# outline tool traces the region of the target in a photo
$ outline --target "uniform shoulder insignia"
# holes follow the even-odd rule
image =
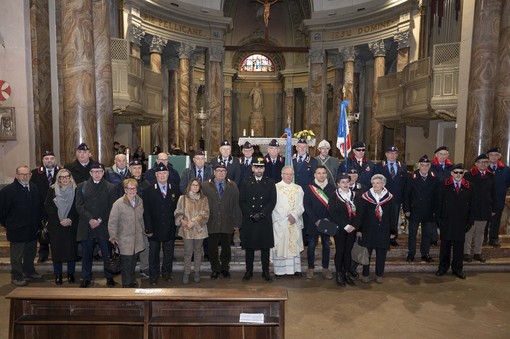
[[[432,177],[436,177],[437,176],[435,172],[431,171],[429,172]]]
[[[413,173],[412,175],[412,179],[416,179],[418,177],[417,174],[418,173]]]
[[[44,167],[42,166],[41,166],[37,169],[37,173],[39,174],[43,174],[45,171]]]
[[[387,165],[386,161],[382,160],[384,161],[381,162],[383,167],[386,167]]]

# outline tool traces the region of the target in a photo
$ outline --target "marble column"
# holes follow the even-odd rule
[[[194,46],[185,43],[181,43],[178,50],[179,56],[179,92],[178,126],[178,130],[177,143],[181,149],[184,149],[191,145],[190,132],[190,118],[191,114],[190,109],[190,82],[191,58],[194,50]]]
[[[498,77],[498,47],[500,31],[500,23],[502,7],[502,0],[495,0],[491,1],[476,1],[475,8],[471,58],[471,69],[469,78],[467,107],[466,114],[466,133],[464,163],[469,167],[477,156],[487,150],[492,144],[493,115],[496,84]]]
[[[360,95],[361,90],[360,87],[360,80],[362,76],[363,66],[363,62],[357,61],[354,66],[353,91],[353,110],[352,112],[356,113],[360,113],[358,122],[353,122],[351,126],[351,141],[355,142],[356,141],[361,141],[362,139],[359,132],[359,126],[361,125],[362,113],[360,107],[361,107],[360,102],[362,97]]]
[[[205,140],[206,142],[206,149],[210,157],[215,155],[224,136],[223,129],[225,121],[223,113],[223,98],[224,94],[223,81],[223,68],[224,48],[219,46],[213,46],[208,49],[206,65],[206,97],[208,101],[208,108],[210,112],[210,117],[208,123],[208,128]]]
[[[310,52],[310,67],[309,86],[310,90],[309,94],[308,111],[306,115],[308,124],[306,125],[305,129],[311,129],[315,134],[319,142],[326,137],[326,80],[325,67],[326,69],[325,51],[320,49],[312,49]]]
[[[150,60],[150,70],[155,73],[161,74],[162,68],[162,60],[161,55],[164,48],[168,40],[153,35],[149,42]],[[163,130],[163,118],[158,121],[154,122],[151,126],[151,136],[152,146],[158,145],[164,149]]]
[[[358,52],[353,46],[349,46],[344,48],[340,51],[343,57],[344,67],[344,80],[343,84],[344,96],[344,100],[349,100],[349,104],[347,108],[347,112],[355,113],[354,109],[355,105],[354,86],[354,79],[355,59]],[[355,122],[351,122],[350,127],[351,141],[355,142],[358,140],[357,125]]]
[[[93,0],[94,49],[95,71],[95,84],[97,124],[97,134],[98,138],[97,143],[98,160],[105,165],[109,165],[114,163],[114,155],[112,149],[114,134],[110,132],[114,130],[113,117],[113,97],[110,35],[109,10],[108,3],[100,0]]]
[[[510,164],[510,141],[509,137],[510,133],[510,74],[510,1],[506,0],[504,4],[500,29],[498,57],[498,73],[494,112],[493,129],[492,146],[498,146],[501,148],[502,160],[507,166]]]
[[[225,88],[224,91],[224,127],[223,135],[225,139],[228,139],[232,137],[232,104],[231,106],[232,100],[232,88]],[[265,135],[265,132],[264,125],[262,125],[262,129],[258,135]]]
[[[37,162],[41,159],[42,153],[46,150],[53,150],[53,126],[52,113],[51,90],[50,48],[49,35],[49,23],[48,0],[42,0],[40,1],[31,1],[30,6],[30,24],[32,32],[31,36],[32,42],[32,69],[34,115],[35,133],[35,149]],[[58,150],[54,150],[55,154],[59,154]]]
[[[372,107],[370,127],[370,145],[369,149],[370,153],[370,158],[373,160],[381,160],[383,157],[382,141],[383,131],[383,125],[378,122],[377,117],[377,110],[379,98],[378,89],[378,77],[385,75],[385,60],[386,50],[384,40],[379,40],[369,44],[370,50],[374,57],[374,68],[372,90]]]
[[[168,117],[167,124],[168,138],[168,142],[167,146],[169,150],[172,143],[177,144],[178,134],[179,129],[178,118],[178,83],[179,79],[178,75],[179,63],[179,59],[176,57],[171,57],[165,60],[168,71]]]
[[[281,134],[283,134],[283,130],[286,128],[290,127],[291,131],[293,131],[294,127],[293,123],[295,123],[295,113],[294,115],[295,110],[294,93],[294,88],[286,88],[285,91],[284,96],[285,94],[284,103],[284,127],[282,130]]]
[[[394,37],[394,41],[398,42],[397,53],[397,72],[403,71],[404,67],[409,64],[410,56],[409,34],[410,34],[409,30],[408,30],[397,33]],[[396,121],[394,128],[394,145],[398,148],[400,155],[400,160],[405,162],[406,148],[406,124]]]
[[[78,145],[83,142],[88,144],[93,154],[93,158],[97,159],[98,150],[97,143],[97,127],[95,88],[94,46],[92,12],[92,0],[71,0],[66,2],[66,6],[61,6],[61,30],[62,52],[63,124],[62,122],[63,136],[60,143],[63,151],[62,163],[68,163],[74,160],[75,150]]]
[[[330,60],[333,65],[335,71],[335,77],[333,89],[333,118],[334,124],[332,124],[331,129],[328,134],[332,136],[332,140],[336,143],[336,137],[338,130],[338,126],[340,115],[340,104],[343,99],[344,70],[343,67],[344,67],[343,58],[341,54],[333,54],[328,56]],[[341,156],[340,152],[336,146],[332,144],[332,155],[340,158]]]

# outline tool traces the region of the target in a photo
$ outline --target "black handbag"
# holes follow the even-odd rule
[[[332,236],[336,235],[340,229],[338,225],[326,219],[321,219],[318,226],[317,227],[319,232],[327,235]]]
[[[105,270],[113,274],[117,274],[121,272],[122,269],[120,252],[119,248],[117,244],[109,246],[110,250],[109,256],[105,264]]]
[[[369,257],[367,248],[360,245],[359,246],[358,240],[359,242],[359,237],[357,237],[355,242],[351,251],[351,254],[352,260],[359,264],[364,265],[369,265]]]

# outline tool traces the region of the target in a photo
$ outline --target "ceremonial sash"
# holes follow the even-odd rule
[[[356,216],[356,207],[354,203],[351,200],[345,199],[340,195],[338,190],[335,191],[337,192],[335,192],[339,200],[345,203],[347,211],[348,211],[349,219],[352,219],[353,216]],[[351,191],[351,198],[354,199],[355,193],[356,192]]]
[[[323,190],[315,186],[310,184],[309,186],[312,192],[322,204],[326,207],[328,207],[329,198],[328,197],[324,192]]]
[[[382,220],[383,213],[382,206],[391,200],[393,196],[389,191],[385,198],[381,199],[378,204],[377,202],[372,196],[369,190],[362,195],[362,198],[371,203],[375,205],[376,205],[375,210],[375,214],[379,221],[380,223]]]

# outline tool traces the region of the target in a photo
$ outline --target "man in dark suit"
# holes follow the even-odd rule
[[[150,284],[153,286],[157,285],[157,281],[161,272],[163,277],[167,281],[171,281],[173,268],[174,248],[176,228],[175,223],[174,213],[180,194],[179,187],[168,182],[169,174],[168,168],[163,164],[158,164],[154,169],[157,182],[144,190],[143,195],[144,216],[145,232],[149,240],[149,272]],[[163,262],[160,269],[160,255],[161,245],[163,245]]]
[[[179,173],[175,170],[173,166],[169,161],[169,156],[166,152],[161,152],[157,154],[156,163],[154,167],[146,171],[145,175],[145,179],[148,180],[151,185],[157,184],[157,179],[155,173],[155,169],[156,165],[160,165],[160,164],[164,165],[167,169],[169,173],[168,182],[177,188],[181,187],[180,186],[180,178]]]
[[[242,225],[240,230],[241,238],[241,245],[245,248],[246,254],[246,271],[242,281],[249,281],[253,275],[254,254],[256,249],[261,249],[262,277],[268,282],[272,281],[269,271],[269,256],[270,250],[274,245],[274,241],[272,223],[272,212],[276,203],[276,192],[275,183],[273,179],[263,176],[265,168],[265,162],[263,157],[255,159],[252,163],[252,170],[254,175],[244,180],[240,189],[240,206],[242,211],[243,217]]]
[[[30,181],[38,187],[40,193],[41,205],[44,205],[47,193],[50,186],[55,183],[56,173],[61,169],[56,163],[55,155],[53,151],[48,150],[43,153],[41,166],[32,170],[32,173]],[[39,249],[38,253],[39,255],[38,262],[41,263],[47,261],[49,254],[49,242],[42,242],[39,238]],[[42,216],[43,221],[47,220],[47,215],[43,207]]]
[[[441,242],[439,260],[439,266],[436,275],[441,276],[447,272],[450,266],[450,258],[451,262],[452,273],[462,279],[466,278],[463,272],[463,254],[465,238],[465,234],[467,227],[473,223],[471,211],[473,196],[473,189],[471,184],[464,177],[464,170],[462,164],[458,164],[451,167],[451,177],[440,183],[437,203],[438,209],[436,214],[439,222]],[[453,246],[453,258],[451,255]]]
[[[209,236],[208,240],[209,246],[209,259],[212,271],[211,275],[211,279],[218,279],[220,272],[224,278],[230,278],[229,267],[231,259],[231,250],[230,246],[234,229],[240,226],[242,221],[242,215],[239,203],[239,191],[237,185],[232,181],[227,178],[227,169],[222,161],[215,165],[214,174],[214,179],[202,184],[202,191],[208,199],[210,214],[207,224]],[[218,246],[221,246],[221,254],[218,253]]]
[[[239,159],[241,173],[241,177],[240,182],[238,187],[240,187],[245,180],[253,175],[252,166],[252,164],[254,160],[253,155],[254,151],[253,146],[250,142],[246,141],[243,145],[242,147],[242,151],[244,156]]]
[[[76,189],[76,208],[79,215],[79,221],[77,235],[77,241],[81,241],[82,255],[82,277],[81,288],[86,288],[91,285],[92,275],[92,266],[94,246],[97,242],[103,255],[103,262],[105,266],[108,258],[107,253],[109,253],[109,240],[108,225],[109,215],[113,204],[117,198],[117,190],[115,186],[104,179],[104,166],[98,162],[91,165],[89,179],[79,184]],[[104,274],[107,287],[114,287],[115,283],[112,273],[104,270]]]
[[[127,158],[125,154],[117,154],[115,156],[114,165],[111,167],[106,169],[105,176],[105,180],[117,186],[122,185],[123,181],[131,175],[127,166]],[[120,194],[123,195],[124,193]]]
[[[426,155],[419,159],[418,168],[410,177],[405,186],[405,194],[403,202],[403,208],[406,218],[409,218],[409,228],[408,249],[407,262],[413,262],[416,251],[416,238],[419,225],[421,223],[421,242],[420,246],[421,258],[423,262],[432,262],[433,260],[429,254],[432,234],[436,231],[435,218],[435,199],[437,198],[439,182],[435,173],[431,171],[431,162]]]
[[[447,146],[439,146],[434,152],[435,155],[431,169],[436,175],[441,183],[445,180],[450,177],[451,169],[453,165],[449,158],[449,150]]]
[[[180,186],[180,190],[181,194],[185,194],[186,189],[190,180],[194,178],[198,178],[202,182],[206,182],[214,177],[212,167],[208,164],[206,164],[206,160],[205,155],[203,151],[199,149],[194,153],[193,158],[193,164],[188,168],[184,169],[181,176]]]
[[[285,165],[285,157],[279,155],[279,144],[276,139],[272,139],[269,144],[267,149],[268,153],[265,156],[265,169],[264,174],[268,177],[273,179],[277,183],[282,180],[281,175],[281,171]]]
[[[223,140],[221,144],[219,150],[220,154],[216,157],[211,160],[211,165],[213,168],[220,163],[223,163],[227,170],[227,174],[226,178],[234,182],[238,187],[241,182],[241,170],[238,158],[231,156],[231,146],[228,140]]]
[[[393,214],[392,220],[395,224],[390,226],[392,230],[398,230],[399,215],[404,195],[404,189],[408,177],[406,167],[397,160],[398,156],[398,150],[396,146],[392,146],[387,148],[385,155],[387,159],[376,166],[376,173],[384,175],[387,181],[385,188],[393,195],[393,202],[391,210]],[[396,238],[399,234],[392,234],[390,242],[392,246],[398,246]]]
[[[76,150],[76,159],[69,164],[64,167],[70,171],[76,184],[78,184],[87,180],[90,178],[90,170],[93,163],[93,159],[91,158],[91,154],[90,149],[86,143],[81,143]]]
[[[19,166],[16,170],[16,178],[13,183],[9,184],[0,191],[0,225],[6,228],[7,239],[10,243],[11,280],[14,285],[19,286],[27,286],[27,279],[40,279],[43,277],[35,271],[34,262],[37,246],[37,233],[41,225],[42,213],[42,201],[40,197],[40,193],[36,185],[30,182],[31,174],[30,169],[26,166]]]
[[[471,206],[474,221],[472,227],[466,234],[464,249],[464,260],[469,262],[473,259],[482,263],[486,261],[482,254],[482,249],[484,232],[486,225],[496,213],[496,203],[497,197],[495,183],[495,177],[493,173],[488,170],[489,161],[488,157],[485,153],[478,156],[475,160],[475,164],[471,170],[463,176],[473,185],[473,202]],[[473,258],[471,255],[472,243],[474,244],[473,249]]]
[[[301,138],[297,141],[296,148],[297,153],[293,155],[294,180],[296,184],[300,185],[303,189],[314,180],[314,173],[316,168],[318,164],[317,160],[311,156],[308,152],[308,145],[305,139]]]
[[[340,162],[336,176],[336,180],[341,173],[349,173],[350,169],[355,169],[357,171],[358,177],[357,181],[363,185],[368,190],[371,186],[371,179],[375,172],[375,165],[372,161],[368,160],[365,156],[366,152],[366,146],[364,142],[357,141],[359,142],[354,143],[352,147],[352,153],[351,157],[345,160]]]
[[[328,181],[328,172],[325,166],[320,165],[315,169],[314,176],[314,180],[303,189],[304,193],[304,205],[306,216],[305,231],[308,236],[307,258],[308,266],[306,277],[311,280],[314,276],[315,262],[315,249],[318,243],[319,236],[321,237],[322,251],[322,275],[327,279],[332,279],[333,275],[329,269],[330,255],[330,236],[320,233],[317,227],[322,219],[329,218],[328,205],[329,197],[335,192],[335,184]]]
[[[484,235],[484,240],[488,240],[488,245],[495,247],[500,247],[499,238],[499,231],[502,214],[505,204],[506,195],[507,191],[510,186],[510,168],[504,165],[501,160],[501,151],[499,147],[493,147],[486,152],[489,159],[489,170],[495,175],[496,189],[496,210],[485,230]],[[489,230],[489,225],[490,227],[490,233]]]

